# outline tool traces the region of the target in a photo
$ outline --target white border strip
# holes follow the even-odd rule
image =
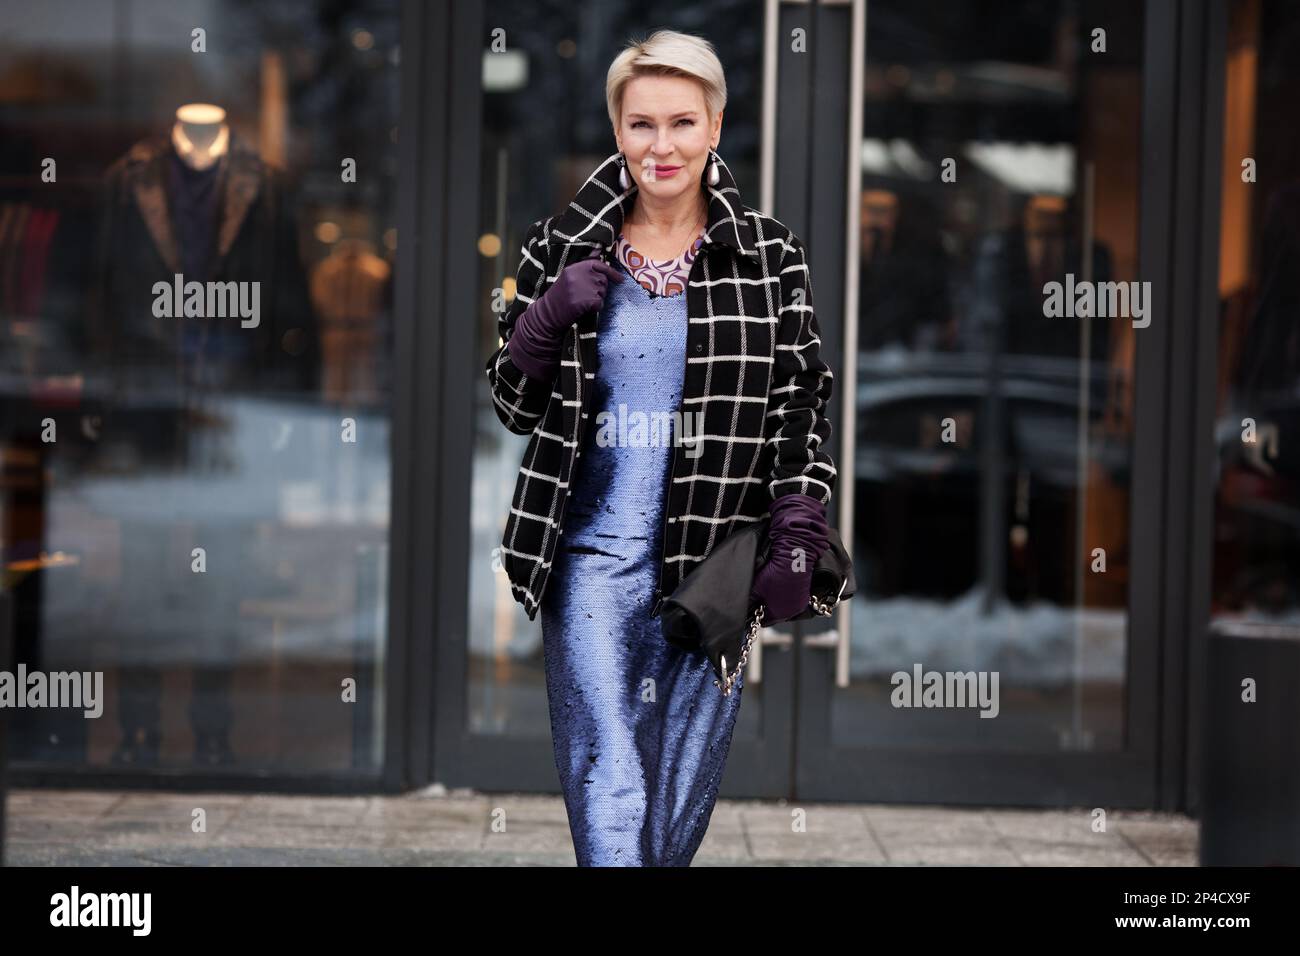
[[[861,157],[864,102],[866,9],[864,0],[852,0],[852,21],[847,178],[846,193],[848,198],[845,227],[845,247],[846,253],[843,346],[843,386],[841,390],[841,431],[839,472],[839,532],[851,555],[853,550],[856,423],[856,405],[858,356],[858,302],[860,258],[859,225],[862,178]],[[837,626],[836,688],[848,688],[850,683],[850,657],[852,626],[851,600],[839,604]]]

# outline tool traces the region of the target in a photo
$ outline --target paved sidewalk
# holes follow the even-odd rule
[[[436,786],[410,795],[318,797],[247,794],[23,789],[9,797],[5,864],[12,866],[37,865],[475,865],[575,866],[563,801],[557,796],[447,792]],[[1118,810],[1107,813],[1105,832],[1093,832],[1092,808],[1052,811],[720,800],[694,865],[961,865],[1160,866],[1197,864],[1197,822],[1182,815]],[[196,809],[203,809],[207,832],[192,832]]]

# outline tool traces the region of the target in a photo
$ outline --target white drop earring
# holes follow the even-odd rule
[[[717,186],[720,180],[720,171],[717,158],[711,164],[708,173],[707,180],[710,186]]]
[[[625,191],[630,188],[630,181],[628,177],[626,162],[625,157],[620,155],[619,163],[620,169],[618,181],[621,188]]]

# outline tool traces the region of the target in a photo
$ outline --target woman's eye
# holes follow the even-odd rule
[[[633,129],[644,125],[649,125],[647,121],[637,121],[633,123]],[[694,120],[687,118],[678,119],[678,123],[686,123],[694,125]]]

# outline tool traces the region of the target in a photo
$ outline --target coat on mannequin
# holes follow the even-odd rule
[[[102,191],[87,338],[108,378],[107,387],[116,398],[144,389],[176,394],[178,405],[194,390],[263,395],[314,392],[320,377],[318,336],[296,240],[294,209],[282,176],[226,126],[221,108],[195,104],[180,109],[170,134],[139,142],[107,170]],[[179,273],[186,282],[259,282],[260,316],[256,327],[242,328],[238,318],[155,316],[155,283],[172,283]]]

